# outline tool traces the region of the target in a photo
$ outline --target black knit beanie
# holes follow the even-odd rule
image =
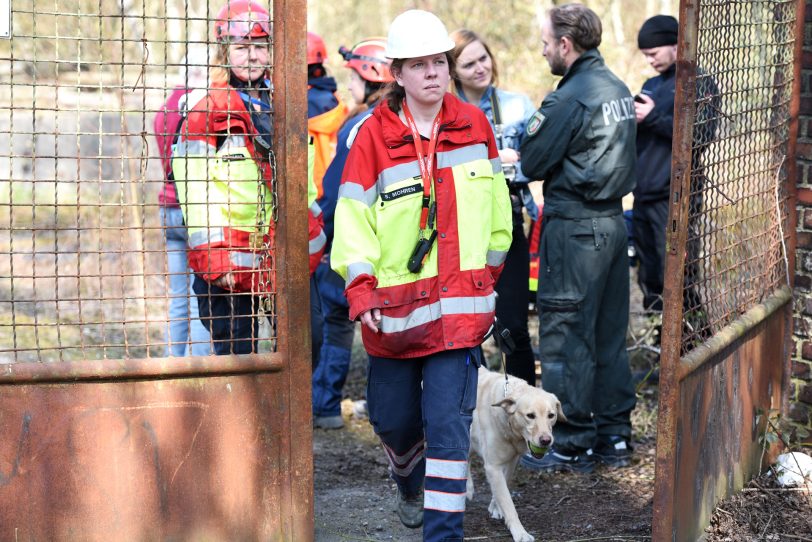
[[[649,49],[669,45],[673,45],[677,44],[678,31],[679,25],[677,21],[674,17],[665,15],[656,15],[646,20],[643,24],[638,35],[638,45],[639,49]]]

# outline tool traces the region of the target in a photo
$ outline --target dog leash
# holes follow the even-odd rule
[[[505,399],[508,395],[508,385],[509,387],[508,374],[506,368],[506,357],[515,351],[515,343],[508,329],[502,325],[498,318],[494,317],[494,323],[492,328],[492,332],[498,348],[499,348],[501,355],[502,370],[505,380],[503,389]]]

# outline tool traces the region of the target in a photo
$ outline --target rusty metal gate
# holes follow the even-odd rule
[[[761,470],[762,448],[758,436],[764,432],[764,414],[781,410],[785,401],[790,351],[791,277],[794,264],[794,142],[796,133],[803,3],[797,0],[682,0],[680,14],[674,142],[665,285],[653,534],[654,540],[699,540],[717,502],[740,487]]]
[[[273,87],[273,178],[252,183],[256,209],[272,208],[261,232],[275,226],[273,255],[258,261],[274,287],[263,289],[264,336],[251,338],[255,354],[190,356],[195,339],[173,335],[172,324],[192,322],[193,316],[169,314],[173,300],[186,308],[197,307],[196,294],[187,287],[178,295],[169,284],[173,278],[192,279],[184,265],[180,273],[168,269],[166,233],[173,228],[183,232],[183,223],[161,222],[164,171],[156,136],[173,138],[177,127],[153,124],[156,114],[165,113],[164,100],[177,88],[207,91],[215,69],[229,71],[210,35],[216,14],[227,0],[11,0],[11,13],[0,13],[0,23],[10,22],[11,37],[0,44],[0,312],[0,540],[312,540],[312,476],[308,304],[306,178],[305,0],[256,0],[272,13],[269,70]],[[227,201],[186,201],[187,206],[219,203],[237,213],[230,197],[242,187],[229,184]],[[209,236],[218,224],[213,221],[196,225]],[[200,341],[210,353],[211,340]]]

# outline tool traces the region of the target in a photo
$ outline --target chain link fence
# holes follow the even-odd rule
[[[201,0],[13,0],[11,16],[12,38],[0,41],[0,257],[0,363],[160,357],[193,353],[195,342],[203,343],[204,351],[211,352],[211,338],[195,339],[190,330],[198,303],[185,266],[171,263],[186,260],[184,222],[170,221],[164,196],[166,179],[158,137],[173,142],[179,125],[155,125],[156,114],[168,117],[164,103],[175,89],[205,89],[211,85],[211,72],[218,67],[217,44],[212,43],[211,28],[222,2]],[[244,224],[242,229],[265,232],[264,247],[255,247],[260,282],[273,282],[273,261],[262,254],[269,254],[268,217],[263,225]],[[259,181],[251,186],[227,185],[221,205],[234,212],[234,194],[253,190],[256,208],[267,190]],[[178,193],[188,206],[207,206],[213,202]],[[193,225],[211,234],[217,220],[203,212],[206,222]],[[274,329],[264,325],[265,347],[272,348]],[[273,313],[273,302],[253,310]],[[260,298],[249,291],[238,295]],[[259,2],[272,11],[266,0]]]
[[[788,236],[788,147],[797,0],[746,1],[702,0],[698,23],[695,116],[689,162],[691,166],[684,276],[682,353],[686,352],[726,326],[781,287],[789,284],[786,247]]]

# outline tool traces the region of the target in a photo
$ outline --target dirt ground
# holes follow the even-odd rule
[[[591,475],[560,474],[556,475],[540,474],[519,467],[513,486],[513,498],[524,527],[539,540],[569,540],[611,536],[615,540],[644,540],[649,538],[651,527],[651,501],[654,471],[653,442],[637,443],[637,462],[633,467],[619,471],[599,471]],[[398,540],[403,541],[418,541],[422,539],[420,530],[409,530],[402,526],[394,512],[395,485],[388,479],[385,459],[367,421],[349,417],[349,425],[342,431],[316,430],[314,437],[315,465],[315,506],[316,540],[321,542]],[[471,460],[476,492],[473,502],[469,502],[465,518],[466,540],[511,540],[503,521],[491,519],[487,511],[490,494],[479,457]]]
[[[600,468],[593,474],[542,474],[518,467],[511,487],[518,514],[526,530],[540,541],[550,542],[619,541],[650,540],[651,529],[657,406],[657,382],[649,379],[640,384],[638,404],[633,416],[635,458],[632,467],[618,470]],[[395,485],[388,477],[386,460],[367,419],[358,415],[355,401],[365,398],[366,359],[358,340],[342,405],[345,429],[331,431],[318,429],[314,431],[315,491],[315,529],[317,542],[370,541],[422,541],[421,531],[403,528],[395,513]],[[812,497],[809,492],[776,488],[771,477],[763,476],[751,482],[748,488],[719,505],[706,532],[707,542],[784,541],[812,541]],[[465,519],[466,540],[510,541],[511,537],[502,520],[492,520],[487,511],[490,495],[480,458],[472,457],[471,465],[476,491],[474,500],[468,503]],[[654,365],[655,355],[642,349],[632,355],[633,369],[642,376]]]

